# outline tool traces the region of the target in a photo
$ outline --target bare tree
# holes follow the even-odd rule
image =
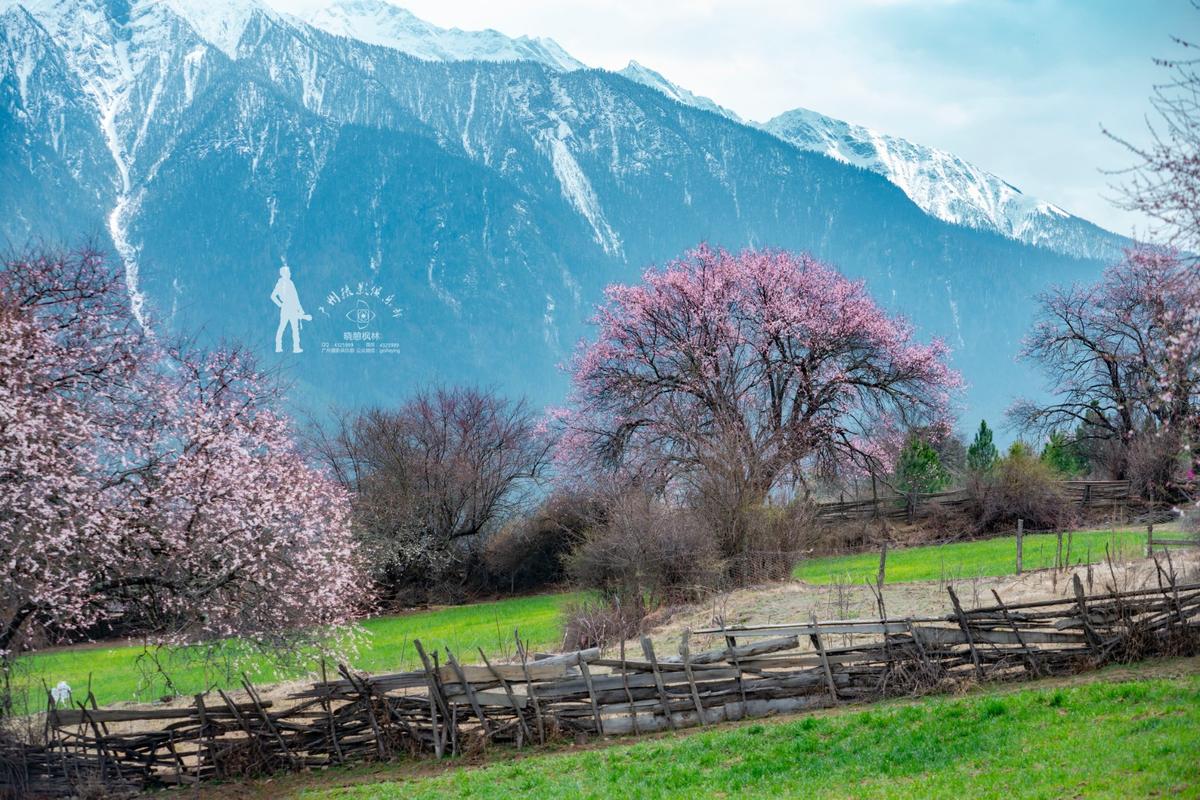
[[[1200,45],[1177,36],[1172,38],[1190,57],[1154,60],[1169,73],[1167,80],[1155,86],[1150,99],[1156,119],[1147,122],[1150,144],[1142,147],[1106,130],[1108,136],[1126,147],[1136,158],[1136,165],[1117,173],[1128,177],[1118,188],[1121,194],[1118,206],[1140,212],[1157,221],[1160,227],[1155,233],[1165,243],[1192,253],[1200,251],[1200,68],[1200,57],[1194,56]]]
[[[394,593],[453,578],[462,579],[462,562],[472,549],[519,510],[526,507],[545,474],[551,439],[525,401],[510,401],[490,391],[471,388],[440,388],[420,392],[397,409],[375,408],[343,415],[332,428],[317,435],[315,444],[336,475],[353,494],[355,525],[376,567],[377,580]]]
[[[1025,343],[1024,356],[1040,364],[1048,376],[1054,399],[1047,403],[1023,401],[1013,407],[1013,418],[1024,427],[1045,435],[1057,430],[1073,430],[1076,438],[1090,453],[1110,453],[1109,469],[1115,479],[1129,476],[1130,449],[1139,437],[1151,436],[1170,440],[1176,451],[1194,435],[1200,399],[1200,340],[1181,339],[1175,334],[1192,320],[1193,309],[1200,308],[1200,278],[1195,267],[1169,251],[1143,247],[1129,252],[1125,261],[1109,269],[1098,283],[1055,289],[1041,296],[1042,313]],[[1155,448],[1170,457],[1171,446]]]

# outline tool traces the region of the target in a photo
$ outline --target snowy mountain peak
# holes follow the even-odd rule
[[[760,126],[793,145],[878,173],[900,188],[920,209],[941,220],[984,230],[993,230],[1011,238],[1081,256],[1107,258],[1120,249],[1122,238],[1077,218],[1057,206],[1028,195],[1002,179],[950,153],[922,145],[800,108],[785,113]]]
[[[643,65],[632,59],[627,66],[617,73],[631,80],[656,90],[670,98],[686,105],[712,112],[740,122],[743,120],[733,111],[723,107],[706,97],[700,96],[666,79],[662,74]]]
[[[188,22],[198,36],[219,49],[232,58],[236,58],[237,46],[251,18],[257,13],[273,19],[279,18],[275,12],[257,0],[163,0],[174,12]]]
[[[234,58],[237,45],[250,19],[257,13],[277,18],[277,14],[258,0],[0,0],[0,11],[21,6],[68,50],[86,54],[98,40],[109,43],[128,40],[140,34],[149,42],[151,37],[144,35],[174,18],[181,19],[202,39]]]
[[[456,28],[444,29],[424,21],[404,9],[382,0],[336,0],[329,5],[312,12],[302,19],[308,24],[330,33],[372,44],[396,49],[423,60],[436,61],[480,60],[485,61],[536,61],[557,71],[569,71],[586,67],[552,40],[525,36],[511,38],[495,30],[465,31]]]

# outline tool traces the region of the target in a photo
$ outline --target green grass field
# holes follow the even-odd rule
[[[403,798],[499,798],[522,797],[624,798],[731,797],[774,798],[1013,798],[1197,796],[1200,768],[1200,674],[1177,677],[993,692],[959,698],[889,703],[878,707],[719,729],[573,753],[532,756],[479,768],[451,769],[431,777],[299,792],[303,800],[389,800]]]
[[[465,660],[478,661],[477,646],[494,655],[514,652],[513,630],[519,626],[522,638],[537,648],[557,648],[561,638],[561,609],[575,594],[553,594],[508,599],[370,619],[361,623],[368,635],[352,662],[354,667],[369,672],[388,672],[414,668],[420,662],[410,642],[417,637],[430,649],[448,646]],[[156,673],[141,646],[65,648],[27,656],[17,662],[14,678],[18,693],[17,710],[44,710],[42,680],[52,686],[63,679],[79,693],[91,678],[91,687],[101,705],[128,700],[152,701],[171,691],[162,676]],[[236,686],[239,680],[217,665],[202,663],[195,652],[163,653],[162,664],[174,683],[176,694],[192,694],[213,686]],[[284,668],[256,658],[242,667],[257,684],[304,677],[312,665]]]
[[[1016,535],[996,538],[889,550],[886,567],[887,583],[1001,576],[1015,573]],[[858,584],[875,578],[879,563],[879,552],[805,559],[796,566],[792,576],[809,583],[830,584],[840,580]],[[1097,563],[1104,560],[1106,544],[1115,557],[1126,558],[1144,555],[1146,536],[1144,532],[1087,531],[1071,534],[1070,564]],[[1023,563],[1025,571],[1053,567],[1057,544],[1055,534],[1028,534],[1023,539]],[[1064,557],[1067,545],[1064,537]]]
[[[512,652],[515,626],[534,647],[547,648],[559,645],[562,630],[561,609],[575,594],[554,594],[510,599],[372,619],[361,624],[370,636],[352,661],[356,668],[370,672],[396,671],[418,666],[411,640],[417,637],[432,648],[447,646],[473,661],[480,645],[490,654]],[[101,705],[130,700],[150,701],[167,694],[189,694],[215,686],[237,686],[237,678],[219,664],[205,663],[194,651],[164,652],[159,658],[174,684],[169,686],[140,646],[97,646],[55,650],[19,659],[15,676],[18,711],[44,708],[42,681],[52,686],[62,679],[78,690],[89,682]],[[894,550],[888,554],[887,582],[955,579],[1011,574],[1015,568],[1015,537],[1000,538]],[[830,583],[841,580],[859,583],[876,575],[878,554],[866,553],[804,560],[794,569],[794,577],[812,583]],[[1131,556],[1141,554],[1146,535],[1136,532],[1085,532],[1072,535],[1071,563],[1103,560],[1105,544],[1115,553]],[[281,667],[262,659],[239,665],[258,684],[303,677],[312,666]],[[1055,537],[1049,533],[1025,536],[1024,561],[1027,570],[1048,567],[1054,562]]]

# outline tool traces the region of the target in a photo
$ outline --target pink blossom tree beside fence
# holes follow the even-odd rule
[[[240,636],[270,647],[323,641],[329,626],[345,623],[361,595],[358,563],[348,521],[346,492],[305,463],[293,443],[287,419],[278,411],[279,390],[242,351],[226,348],[207,353],[163,345],[146,334],[132,317],[121,274],[94,251],[68,255],[47,254],[9,261],[0,273],[0,573],[0,655],[6,663],[20,651],[48,638],[79,636],[101,621],[120,617],[157,642],[176,643]]]

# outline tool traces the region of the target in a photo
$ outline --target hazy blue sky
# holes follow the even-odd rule
[[[1171,33],[1200,39],[1200,13],[1186,0],[976,0],[843,0],[838,2],[743,0],[404,0],[396,3],[438,26],[472,29],[491,27],[510,35],[549,36],[588,65],[619,70],[632,58],[747,118],[762,121],[793,107],[803,107],[956,153],[1031,193],[1124,234],[1141,225],[1140,219],[1114,208],[1107,200],[1113,179],[1099,171],[1128,165],[1128,155],[1101,135],[1101,125],[1137,139],[1142,133],[1151,85],[1165,76],[1151,58],[1176,55]],[[283,10],[298,10],[322,4],[322,0],[270,0]]]

